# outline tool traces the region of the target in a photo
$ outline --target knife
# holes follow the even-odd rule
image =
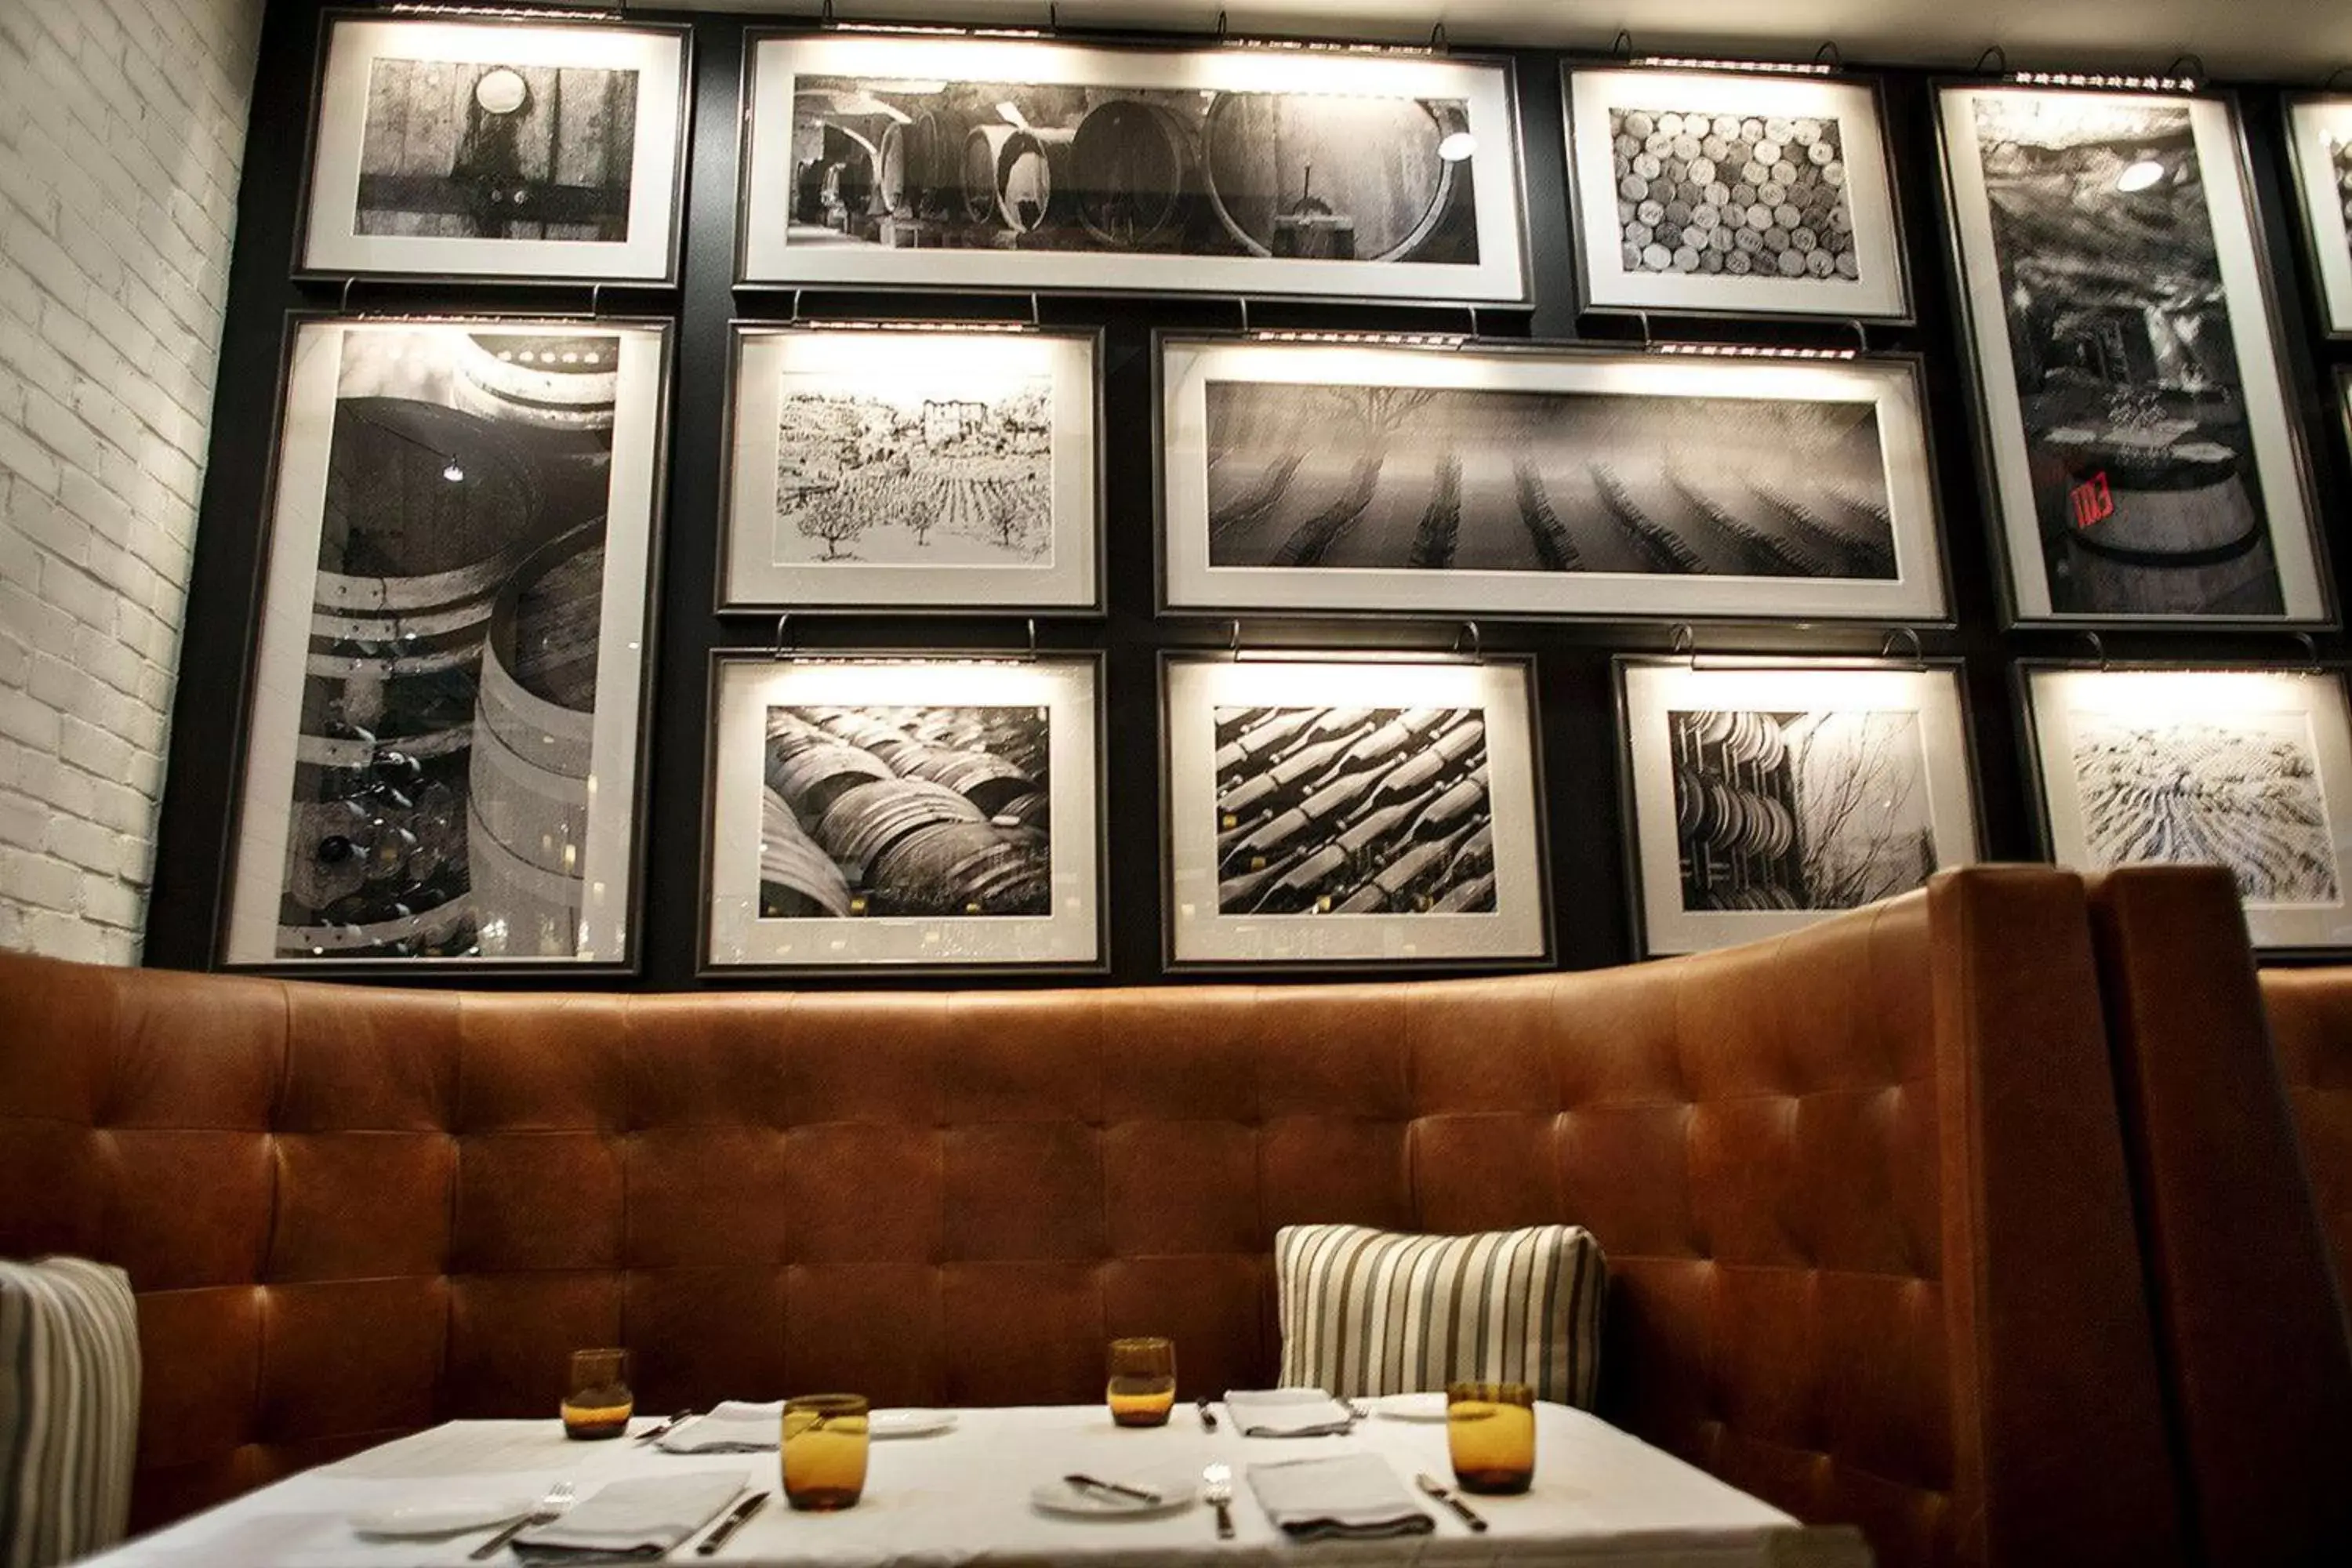
[[[693,1416],[695,1413],[691,1409],[682,1411],[649,1428],[636,1436],[634,1441],[640,1445],[655,1441]]]
[[[1164,1500],[1159,1492],[1099,1479],[1081,1473],[1072,1473],[1062,1478],[1066,1484],[1075,1488],[1087,1489],[1116,1494],[1146,1505],[1156,1505]]]
[[[1445,1505],[1460,1517],[1474,1532],[1485,1532],[1488,1528],[1487,1521],[1475,1512],[1447,1488],[1428,1474],[1423,1473],[1416,1476],[1416,1484],[1424,1493]]]
[[[740,1525],[758,1511],[767,1502],[770,1493],[764,1489],[751,1494],[735,1506],[727,1516],[696,1548],[697,1555],[707,1556],[714,1554]]]

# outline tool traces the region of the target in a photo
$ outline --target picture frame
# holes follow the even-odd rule
[[[2341,666],[2204,666],[2026,661],[2015,672],[2043,850],[2054,862],[2089,872],[2140,862],[2220,862],[2238,879],[2252,942],[2259,951],[2323,952],[2352,949],[2352,724]]]
[[[699,965],[706,975],[1022,972],[1101,973],[1107,966],[1104,893],[1102,654],[877,654],[807,656],[720,649],[711,658],[711,730]]]
[[[925,614],[987,610],[1098,615],[1102,609],[1101,331],[954,324],[838,327],[737,322],[733,326],[726,490],[722,500],[718,610],[857,609]]]
[[[2305,222],[2304,231],[2319,298],[2321,322],[2331,339],[2352,338],[2352,93],[2290,95],[2285,103],[2288,148]]]
[[[299,277],[490,279],[517,284],[626,283],[673,288],[678,281],[686,151],[692,110],[692,35],[689,26],[567,17],[559,24],[449,12],[415,17],[345,9],[324,13],[294,270]]]
[[[1392,969],[1541,967],[1552,954],[1534,666],[1531,658],[1434,659],[1398,656],[1240,658],[1163,653],[1161,662],[1167,965],[1171,968],[1318,969],[1366,964]]]
[[[1163,334],[1156,339],[1161,607],[1168,612],[1697,620],[1767,616],[1937,623],[1950,616],[1921,363],[1909,354],[1815,360],[1494,342],[1410,345],[1264,339],[1242,334]]]
[[[2264,257],[2235,100],[2225,93],[2059,89],[1971,81],[1935,89],[1946,193],[1957,250],[1958,303],[1971,349],[1979,462],[1989,493],[2011,624],[2027,626],[2163,625],[2232,628],[2328,627],[2336,613],[2302,440],[2279,350],[2279,313]]]
[[[1916,319],[1881,91],[1875,80],[1818,70],[1664,67],[1569,60],[1561,66],[1580,298],[1585,309],[1716,316],[1811,317],[1907,325]]]
[[[1526,306],[1531,300],[1515,84],[1507,59],[1330,48],[1080,45],[1055,39],[916,33],[759,30],[749,35],[738,279],[740,286],[1237,295]]]
[[[244,700],[217,959],[224,967],[357,974],[393,972],[634,971],[656,575],[667,469],[671,325],[665,321],[488,316],[423,319],[296,315],[289,322],[254,653]]]
[[[1745,658],[1706,662],[1621,656],[1614,661],[1620,706],[1621,779],[1637,946],[1644,957],[1702,952],[1786,934],[1841,912],[1921,887],[1935,870],[1979,859],[1982,841],[1961,668],[1957,659],[1901,664],[1872,660]]]

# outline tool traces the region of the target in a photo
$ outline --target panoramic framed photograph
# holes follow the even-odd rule
[[[705,971],[1098,969],[1103,966],[1100,655],[788,657],[724,650],[712,656],[713,733],[708,817],[703,964]]]
[[[1979,435],[2015,623],[2327,626],[2333,616],[2301,445],[2278,355],[2276,310],[2262,254],[2234,101],[2223,97],[1964,85],[1937,89],[1942,147],[1978,393]]]
[[[1406,966],[1541,964],[1550,954],[1532,661],[1435,662],[1396,658],[1270,658],[1163,656],[1168,962],[1173,967],[1243,964],[1280,967],[1358,963]]]
[[[1529,299],[1516,101],[1509,62],[1459,55],[1374,55],[1329,49],[1081,46],[1044,39],[835,31],[751,34],[738,280],[743,284],[1251,295],[1522,304]]]
[[[391,20],[375,12],[331,12],[325,17],[297,271],[313,275],[491,278],[518,282],[677,282],[691,61],[689,28],[587,22],[555,25],[452,13]]]
[[[1229,336],[1158,340],[1162,607],[1174,611],[1691,618],[1770,616],[1929,622],[1949,616],[1919,363],[1910,355],[1812,361],[1532,345],[1395,346]]]
[[[631,963],[653,573],[667,446],[669,327],[656,321],[303,318],[291,325],[256,658],[248,687],[222,963],[232,966],[624,967]]]
[[[1640,942],[1645,957],[1699,952],[1787,933],[1831,915],[1913,890],[1939,869],[1972,862],[1980,855],[1977,805],[1958,662],[1899,668],[1843,661],[1747,661],[1696,668],[1687,661],[1621,658],[1617,662],[1626,758],[1624,786]]]
[[[839,607],[905,610],[1100,610],[1100,332],[940,327],[835,329],[735,325],[729,471],[718,601],[720,611]]]
[[[2236,878],[2254,945],[2267,949],[2352,948],[2352,731],[2342,670],[2305,668],[2200,668],[2026,664],[2020,667],[2046,850],[2056,863],[2091,873],[2135,863],[2219,863]]]
[[[1823,75],[1570,65],[1563,67],[1576,244],[1583,306],[1589,309],[1645,310],[1693,314],[1807,316],[1904,324],[1914,315],[1879,92],[1874,83]]]
[[[2322,321],[2331,337],[2352,337],[2352,95],[2290,97],[2286,111],[2292,158],[2322,300]]]

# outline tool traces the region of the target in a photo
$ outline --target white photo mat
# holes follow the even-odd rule
[[[1021,965],[1091,966],[1101,961],[1099,658],[1045,655],[1032,660],[966,657],[778,659],[765,653],[714,656],[713,731],[703,962],[709,968],[982,968]],[[1045,916],[762,918],[760,888],[767,714],[776,707],[870,706],[883,707],[1035,707],[1048,712],[1051,913]]]
[[[2352,726],[2341,674],[2305,668],[2175,669],[2118,668],[2027,668],[2022,673],[2048,848],[2055,863],[2090,873],[2130,862],[2098,853],[2082,769],[2092,748],[2126,737],[2180,733],[2179,759],[2167,761],[2155,783],[2175,788],[2200,758],[2189,738],[2216,732],[2251,739],[2241,748],[2220,752],[2230,771],[2197,776],[2200,784],[2235,784],[2237,760],[2256,760],[2293,811],[2263,800],[2259,823],[2232,823],[2221,814],[2189,818],[2205,825],[2260,828],[2266,865],[2290,864],[2305,884],[2293,899],[2248,894],[2243,905],[2253,945],[2265,949],[2327,949],[2352,946]],[[2207,789],[2196,798],[2219,802],[2225,794]],[[2282,850],[2294,851],[2291,863],[2268,859]],[[2281,758],[2295,759],[2292,773],[2277,769]]]
[[[316,273],[493,277],[524,280],[661,281],[673,276],[677,260],[687,114],[688,41],[685,31],[596,25],[555,26],[512,20],[385,19],[340,16],[331,19],[313,134],[300,270]],[[357,216],[372,75],[380,61],[401,59],[491,66],[593,68],[636,72],[636,117],[626,241],[425,237],[360,234]]]
[[[1173,656],[1163,661],[1170,961],[1176,965],[1234,963],[1273,965],[1378,963],[1401,964],[1535,962],[1548,956],[1547,885],[1534,722],[1532,664],[1520,660],[1455,664],[1380,658],[1304,661]],[[1230,915],[1220,912],[1216,711],[1235,708],[1477,709],[1483,721],[1495,879],[1494,909],[1481,913],[1310,913]]]
[[[229,919],[221,959],[230,965],[305,962],[279,955],[279,904],[291,827],[288,811],[296,775],[338,395],[346,340],[373,334],[397,338],[426,329],[461,334],[489,328],[501,333],[579,332],[580,323],[499,318],[442,325],[417,321],[313,321],[296,323],[285,387],[259,636],[247,713],[246,743],[231,869]],[[633,958],[634,870],[652,557],[667,442],[668,330],[616,321],[595,326],[617,339],[619,362],[600,614],[597,669],[577,952],[570,958],[432,959],[433,967],[486,963],[618,964]]]
[[[721,608],[792,610],[797,607],[1084,609],[1098,602],[1098,334],[1093,332],[834,330],[738,324],[731,423],[733,444],[722,525]],[[792,561],[778,548],[781,379],[788,374],[815,384],[831,375],[848,384],[878,381],[1001,389],[1016,380],[1045,379],[1051,384],[1052,427],[1048,481],[1052,522],[1047,558],[1040,564],[1002,564],[963,559],[949,563]]]
[[[1042,289],[1521,302],[1528,294],[1517,111],[1507,64],[1441,58],[1384,58],[1336,52],[1228,47],[1194,50],[1091,47],[1037,40],[825,34],[755,36],[747,61],[748,110],[739,281],[750,285],[934,286],[960,289]],[[795,79],[804,75],[929,81],[982,81],[1171,91],[1254,92],[1460,100],[1468,105],[1478,259],[1470,264],[1136,252],[907,248],[794,243],[789,232]]]
[[[1912,317],[1910,291],[1877,92],[1869,84],[1821,77],[1790,77],[1738,71],[1564,66],[1575,235],[1587,308],[1773,315],[1813,315],[1903,322]],[[1835,121],[1858,275],[1854,279],[1654,272],[1629,268],[1621,251],[1620,184],[1612,154],[1612,110],[1701,111],[1746,119]]]
[[[2187,111],[2211,221],[2260,484],[2284,609],[2281,615],[2248,618],[2288,624],[2325,622],[2328,613],[2300,457],[2277,351],[2277,325],[2255,237],[2254,209],[2245,175],[2238,119],[2230,102],[2210,98],[2067,92],[2021,87],[1946,86],[1937,97],[1948,196],[1958,243],[1970,358],[1977,386],[1980,440],[1989,450],[1996,510],[2015,618],[2023,622],[2198,621],[2198,616],[2135,616],[2109,611],[2073,613],[2056,610],[2047,572],[2003,288],[1975,116],[1978,100],[1991,95],[2120,100]]]
[[[2290,149],[2320,286],[2322,323],[2333,336],[2352,336],[2352,160],[2345,150],[2352,148],[2352,96],[2291,99],[2287,111]]]
[[[1932,466],[1918,369],[1911,361],[1778,362],[1740,357],[1465,348],[1449,352],[1346,344],[1302,344],[1169,336],[1160,342],[1164,602],[1171,611],[1392,612],[1545,616],[1794,616],[1935,622],[1948,614]],[[1897,575],[1887,579],[1585,572],[1223,566],[1211,564],[1207,388],[1220,381],[1655,397],[1811,401],[1870,405],[1877,417]]]
[[[1697,668],[1684,661],[1623,659],[1619,664],[1626,731],[1633,873],[1642,919],[1639,937],[1644,956],[1696,952],[1783,935],[1843,912],[1838,907],[1791,910],[1693,910],[1685,908],[1671,715],[1693,711],[1835,715],[1913,715],[1921,752],[1920,799],[1938,869],[1974,862],[1980,855],[1975,793],[1958,669],[1874,668],[1827,661],[1790,661]]]

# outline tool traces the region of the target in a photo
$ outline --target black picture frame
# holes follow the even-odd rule
[[[2352,219],[2345,210],[2352,205],[2352,191],[2342,183],[2351,175],[2330,175],[2323,164],[2315,169],[2309,161],[2325,157],[2325,149],[2305,144],[2305,122],[2323,117],[2340,121],[2347,151],[2337,153],[2338,161],[2352,159],[2352,93],[2340,91],[2289,93],[2283,101],[2285,148],[2289,162],[2289,184],[2294,188],[2305,259],[2312,276],[2317,330],[2336,343],[2352,342]],[[2317,192],[2322,184],[2333,185],[2334,205],[2322,207]]]

